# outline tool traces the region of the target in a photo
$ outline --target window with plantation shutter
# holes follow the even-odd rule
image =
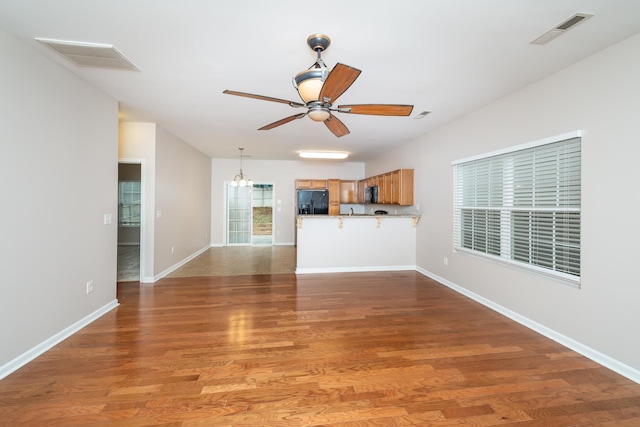
[[[453,162],[454,182],[454,250],[472,253],[558,277],[579,284],[580,280],[581,164],[581,132],[572,133],[476,157]]]

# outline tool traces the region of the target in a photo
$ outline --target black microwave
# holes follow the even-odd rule
[[[374,203],[374,204],[378,203],[378,186],[373,186],[369,187],[365,187],[365,197],[364,199],[365,203]]]

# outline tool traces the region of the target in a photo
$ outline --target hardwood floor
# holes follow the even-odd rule
[[[640,386],[415,272],[333,274],[296,276],[292,274],[166,278],[153,285],[119,284],[120,306],[0,382],[0,425],[121,426],[478,426],[640,426]]]

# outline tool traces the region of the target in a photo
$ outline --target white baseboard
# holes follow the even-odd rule
[[[153,283],[159,280],[174,271],[178,268],[190,261],[199,255],[210,249],[211,246],[206,246],[187,257],[165,270],[154,277],[152,283]],[[148,281],[144,283],[149,283]]]
[[[487,307],[554,341],[559,343],[629,379],[634,382],[640,384],[640,371],[629,366],[598,351],[568,337],[502,306],[424,269],[417,267],[416,271]]]
[[[406,271],[404,270],[416,271],[416,265],[400,265],[398,266],[374,266],[352,267],[339,267],[317,268],[296,268],[295,274],[306,274],[329,273],[338,273],[361,272],[371,272],[394,271]]]
[[[12,360],[0,366],[0,380],[22,367],[67,338],[118,306],[119,304],[117,300],[114,300],[90,314],[39,344]]]

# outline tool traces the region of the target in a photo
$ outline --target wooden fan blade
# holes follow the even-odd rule
[[[323,85],[319,97],[319,101],[332,103],[347,90],[360,74],[361,70],[339,63],[338,62],[330,73]]]
[[[282,103],[287,104],[293,107],[305,107],[305,105],[297,102],[276,98],[259,95],[248,93],[228,90],[224,90],[223,93],[226,94],[240,96],[245,97],[274,102]]]
[[[329,129],[336,137],[341,137],[350,133],[350,132],[343,122],[342,122],[334,116],[332,114],[328,119],[324,121],[325,124]]]
[[[257,130],[269,130],[297,119],[304,117],[308,113],[298,113],[300,114],[293,115],[267,125],[260,128]]]
[[[349,109],[349,111],[339,111],[341,112],[345,112],[353,114],[378,115],[385,116],[409,116],[413,110],[413,105],[383,104],[361,104],[357,105],[341,105],[336,108],[341,109]]]

